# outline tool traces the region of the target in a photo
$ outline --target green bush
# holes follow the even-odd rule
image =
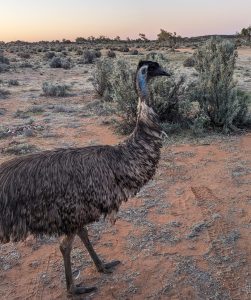
[[[42,88],[44,97],[45,96],[60,97],[64,97],[68,95],[69,86],[65,85],[56,84],[52,84],[47,82],[44,82]]]
[[[81,63],[86,64],[90,64],[94,63],[94,61],[97,56],[96,56],[94,51],[88,50],[84,50],[83,55],[81,61]]]
[[[137,112],[138,96],[135,87],[135,66],[133,66],[127,61],[123,59],[118,59],[112,60],[107,58],[97,62],[94,77],[93,84],[98,93],[102,96],[104,101],[114,101],[116,105],[118,113],[122,119],[120,131],[123,126],[123,133],[127,133],[131,132],[135,125],[137,118]],[[188,117],[191,108],[190,101],[187,101],[185,81],[183,77],[180,78],[175,81],[172,79],[161,77],[151,82],[149,87],[152,101],[153,100],[152,106],[159,116],[161,122],[169,122],[173,123],[182,122]],[[168,66],[165,59],[161,64],[164,68]],[[163,60],[163,56],[161,55],[154,58],[159,60]]]
[[[113,70],[110,81],[111,85],[111,95],[112,99],[116,102],[117,106],[118,114],[122,117],[122,121],[121,128],[123,127],[124,132],[122,133],[127,133],[131,132],[135,125],[137,117],[137,109],[138,97],[136,91],[134,81],[135,83],[135,67],[133,68],[126,60],[120,59],[121,60],[116,60],[113,66]]]
[[[102,96],[105,101],[110,101],[111,99],[111,84],[110,80],[113,68],[113,64],[110,58],[104,58],[96,62],[96,67],[95,71],[93,75],[93,82],[92,82],[95,89],[100,96]]]
[[[71,68],[71,64],[69,59],[57,57],[53,57],[50,63],[50,67],[53,68],[58,68],[69,69]]]
[[[193,56],[186,58],[183,63],[183,66],[186,67],[194,67],[195,63],[195,61],[193,57]]]
[[[8,71],[10,67],[10,64],[9,59],[5,57],[2,51],[0,51],[0,73],[3,72]]]
[[[226,132],[236,130],[236,126],[245,121],[245,118],[247,110],[247,103],[245,95],[237,90],[235,81],[233,79],[234,70],[236,61],[237,53],[235,49],[235,45],[228,41],[223,41],[213,38],[207,42],[195,52],[194,56],[196,69],[199,73],[198,81],[192,94],[192,99],[198,101],[200,107],[201,113],[210,119],[210,123],[214,127],[222,128]]]
[[[116,58],[116,53],[112,50],[108,50],[107,55],[107,57],[112,58]]]

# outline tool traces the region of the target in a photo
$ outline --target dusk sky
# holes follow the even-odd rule
[[[176,0],[172,1],[164,0],[129,0],[125,1],[111,0],[8,0],[0,0],[0,41],[24,40],[28,41],[51,40],[60,39],[64,38],[73,40],[77,37],[83,37],[105,35],[113,38],[118,35],[122,38],[130,37],[137,38],[139,33],[145,33],[148,38],[155,39],[161,28],[171,32],[176,31],[178,35],[185,36],[192,36],[210,34],[234,34],[242,28],[251,25],[251,0]]]

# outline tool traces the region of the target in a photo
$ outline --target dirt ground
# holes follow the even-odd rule
[[[73,266],[77,284],[82,282],[87,286],[96,286],[99,291],[75,299],[183,299],[236,299],[251,299],[251,132],[234,136],[213,136],[197,139],[180,140],[175,143],[167,138],[163,147],[158,170],[154,179],[145,186],[135,198],[131,199],[121,207],[118,220],[114,226],[104,220],[88,226],[90,237],[96,250],[105,261],[119,259],[121,263],[111,275],[98,273],[80,240],[76,238],[72,254]],[[114,144],[125,138],[115,134],[112,125],[113,115],[99,103],[90,80],[93,66],[77,66],[69,70],[51,69],[42,64],[39,68],[16,70],[1,74],[1,80],[17,79],[20,85],[7,88],[11,93],[8,98],[0,100],[0,117],[1,125],[9,129],[0,140],[0,163],[25,151],[30,151],[95,144]],[[6,300],[41,299],[47,300],[58,299],[67,299],[62,258],[59,249],[58,239],[54,237],[37,239],[30,237],[24,242],[0,245],[0,299]],[[46,80],[63,82],[72,85],[72,94],[64,98],[45,97],[41,95],[41,85]],[[244,49],[239,55],[237,78],[242,78],[241,84],[250,92],[251,50]]]

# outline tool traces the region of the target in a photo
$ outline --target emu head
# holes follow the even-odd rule
[[[136,79],[136,87],[141,101],[145,102],[148,105],[150,105],[150,99],[147,84],[150,79],[160,76],[172,76],[169,72],[164,70],[157,62],[149,61],[140,61],[137,68]]]
[[[160,76],[171,76],[171,74],[163,69],[162,68],[157,62],[149,61],[140,61],[137,68],[137,72],[139,75],[143,75],[141,77],[148,81],[149,80],[155,77]]]

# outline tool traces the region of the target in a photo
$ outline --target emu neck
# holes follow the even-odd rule
[[[137,81],[136,83],[139,97],[142,102],[146,102],[149,105],[150,96],[149,93],[147,81],[146,75],[141,73],[142,72],[138,72],[137,77]]]

